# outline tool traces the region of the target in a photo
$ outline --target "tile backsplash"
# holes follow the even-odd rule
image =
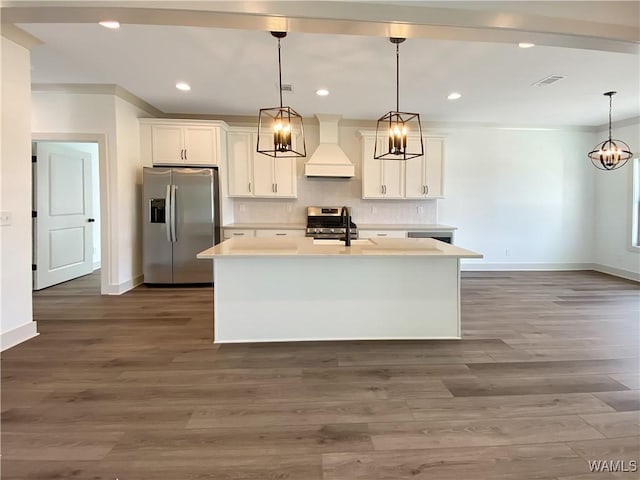
[[[242,199],[238,198],[234,200],[234,223],[306,223],[306,206],[347,206],[351,209],[354,222],[365,224],[430,224],[437,223],[437,200],[365,200],[361,198],[361,183],[359,179],[310,179],[298,177],[298,199]]]

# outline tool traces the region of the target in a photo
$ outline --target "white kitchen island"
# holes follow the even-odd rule
[[[374,239],[353,241],[352,246],[314,242],[312,238],[232,238],[198,254],[199,259],[214,259],[214,343],[331,340],[417,339],[455,339],[461,337],[460,318],[460,258],[483,258],[480,254],[432,239]]]

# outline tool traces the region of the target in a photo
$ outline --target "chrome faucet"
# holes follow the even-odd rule
[[[343,206],[341,210],[341,218],[343,225],[345,229],[345,246],[351,246],[351,232],[350,228],[351,220],[348,207]]]

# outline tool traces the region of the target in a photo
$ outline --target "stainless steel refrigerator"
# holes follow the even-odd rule
[[[212,261],[198,260],[195,254],[220,242],[219,202],[218,191],[218,171],[213,168],[145,167],[143,173],[143,264],[144,282],[150,284],[178,284],[213,283]]]

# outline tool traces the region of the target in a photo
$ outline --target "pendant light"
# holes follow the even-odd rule
[[[390,42],[396,45],[396,110],[389,112],[377,120],[376,139],[374,150],[374,159],[406,160],[424,155],[424,149],[419,114],[399,111],[399,47],[400,43],[404,42],[406,38],[390,37]],[[417,143],[413,145],[408,144],[407,137],[410,133],[415,134],[419,140],[419,149]]]
[[[602,94],[609,97],[609,132],[608,139],[596,145],[593,150],[588,155],[595,167],[602,170],[613,170],[622,167],[633,155],[629,147],[625,142],[616,139],[612,139],[611,128],[611,120],[612,98],[617,92],[612,91]]]
[[[270,32],[278,41],[278,62],[280,107],[260,109],[259,114],[257,152],[271,157],[278,158],[305,157],[306,153],[302,116],[289,106],[283,106],[282,91],[281,52],[281,39],[286,37],[287,32]],[[301,136],[301,145],[294,146],[292,141],[293,133],[299,131]]]

